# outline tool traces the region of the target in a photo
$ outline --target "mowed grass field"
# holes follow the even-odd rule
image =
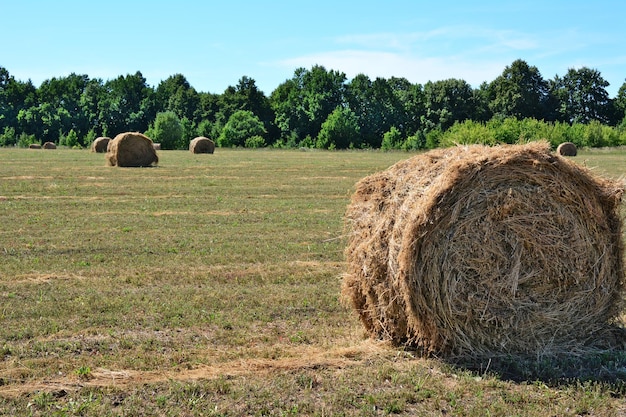
[[[224,416],[265,415],[360,416],[397,415],[530,416],[626,416],[626,390],[622,379],[576,377],[555,381],[537,378],[522,368],[514,380],[486,364],[483,371],[472,371],[367,338],[354,312],[340,303],[344,245],[343,216],[357,180],[412,155],[370,151],[218,150],[212,155],[196,155],[182,151],[160,151],[158,168],[106,168],[104,156],[84,150],[0,149],[0,415],[33,416]],[[596,168],[601,174],[622,179],[626,174],[626,149],[582,152],[574,160]],[[618,354],[592,358],[585,368],[609,369],[626,374],[626,356]]]

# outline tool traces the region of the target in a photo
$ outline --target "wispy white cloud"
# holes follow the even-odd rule
[[[508,30],[499,31],[475,26],[445,26],[429,30],[404,33],[377,33],[344,35],[334,39],[335,48],[320,52],[300,55],[281,60],[277,65],[290,68],[322,65],[326,68],[345,72],[349,79],[360,73],[373,77],[403,77],[414,83],[422,83],[451,78],[463,79],[476,87],[485,81],[490,81],[501,73],[505,66],[517,58],[516,54],[534,50],[538,47],[538,40],[533,36]]]
[[[373,77],[388,78],[392,76],[403,77],[414,83],[423,84],[428,81],[434,81],[452,78],[463,79],[476,88],[484,81],[491,81],[501,74],[505,67],[517,59],[525,59],[532,65],[538,65],[532,58],[555,56],[568,53],[580,43],[571,41],[579,38],[575,31],[537,34],[506,29],[501,30],[485,27],[466,25],[444,26],[430,30],[401,33],[385,33],[353,34],[336,37],[326,50],[294,56],[278,61],[276,65],[283,68],[310,67],[314,65],[322,65],[328,69],[337,70],[345,73],[349,79],[360,73]]]

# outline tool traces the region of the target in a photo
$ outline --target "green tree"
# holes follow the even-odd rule
[[[70,115],[66,109],[62,108],[56,108],[50,103],[44,103],[41,105],[31,107],[27,109],[20,110],[17,117],[20,132],[29,135],[35,136],[41,143],[48,142],[52,142],[57,143],[60,135],[64,132],[69,123]]]
[[[173,111],[181,120],[186,118],[194,123],[200,122],[201,112],[200,103],[201,99],[197,91],[193,88],[182,74],[175,74],[160,82],[155,91],[155,102],[160,112]]]
[[[587,123],[594,120],[609,124],[612,120],[612,105],[606,89],[610,83],[603,79],[599,71],[585,67],[578,69],[569,69],[566,75],[562,77],[556,76],[550,85],[552,93],[558,101],[558,109],[559,119],[571,123]]]
[[[548,100],[548,83],[544,80],[536,66],[529,66],[525,61],[518,59],[504,69],[503,73],[490,83],[488,88],[490,101],[489,106],[494,115],[505,117],[514,117],[518,119],[529,118],[546,119],[546,107]]]
[[[390,130],[384,134],[381,146],[382,150],[386,151],[394,149],[400,149],[403,144],[403,138],[401,132],[393,125]]]
[[[265,127],[258,117],[248,110],[239,110],[232,114],[222,130],[220,135],[216,141],[219,147],[245,146],[246,139],[256,136],[264,136],[266,133]]]
[[[135,131],[142,132],[147,130],[149,125],[155,118],[157,109],[154,97],[154,91],[147,83],[141,72],[137,71],[134,75],[119,76],[115,79],[107,81],[104,86],[106,93],[103,100],[100,104],[100,119],[108,136],[114,136],[120,132]]]
[[[68,134],[71,129],[80,137],[84,136],[91,127],[89,122],[89,115],[84,112],[84,108],[81,104],[81,99],[89,83],[89,77],[86,75],[78,75],[73,73],[66,77],[52,78],[44,81],[38,89],[38,95],[41,104],[48,104],[58,112],[67,115],[60,120],[62,124],[59,129],[62,136]]]
[[[350,109],[345,107],[339,106],[329,115],[326,121],[322,124],[321,129],[316,142],[316,147],[323,149],[345,149],[355,145],[359,142],[360,130],[355,113]]]
[[[80,98],[80,105],[82,113],[86,120],[86,130],[95,132],[96,136],[107,136],[106,125],[102,118],[103,114],[102,103],[106,102],[106,96],[107,92],[101,79],[91,79],[86,85]]]
[[[183,138],[183,128],[177,115],[171,111],[158,113],[154,122],[145,134],[156,143],[160,143],[162,149],[166,149],[170,150],[175,149],[184,149]]]
[[[72,129],[66,134],[61,133],[59,136],[59,145],[64,146],[66,146],[70,148],[80,148],[81,146],[79,142],[79,138],[77,133]]]
[[[618,91],[617,95],[614,101],[616,112],[617,120],[621,122],[626,121],[626,80],[621,86]]]
[[[220,109],[220,99],[221,95],[217,94],[201,92],[197,94],[199,94],[199,106],[198,113],[199,121],[196,121],[198,125],[204,121],[210,121],[211,123],[215,123],[217,119],[216,116]]]
[[[361,134],[361,140],[365,145],[375,148],[380,148],[384,133],[389,131],[393,125],[405,136],[415,132],[419,129],[420,117],[423,113],[423,99],[420,85],[412,85],[407,79],[392,77],[391,79],[377,78],[372,82],[365,74],[359,74],[346,86],[346,101],[357,116]]]
[[[196,129],[196,136],[203,136],[211,139],[214,138],[219,137],[219,131],[216,135],[215,124],[209,120],[202,120]]]
[[[427,130],[438,129],[444,131],[450,127],[456,122],[461,122],[469,119],[473,119],[474,114],[476,97],[471,87],[466,81],[457,79],[447,79],[447,80],[432,82],[427,82],[424,86],[425,109],[426,113],[423,122]]]
[[[279,86],[270,97],[270,102],[276,116],[276,124],[281,132],[281,137],[286,138],[294,134],[295,138],[291,140],[300,142],[308,136],[317,137],[321,129],[322,124],[336,107],[344,103],[346,74],[335,71],[327,71],[323,66],[315,65],[310,71],[299,67],[295,72],[294,77]]]
[[[0,135],[0,146],[13,146],[17,144],[18,137],[17,136],[14,127],[5,126],[3,131]]]
[[[263,92],[259,90],[254,79],[245,76],[241,78],[236,86],[229,86],[220,97],[219,102],[219,112],[215,120],[221,120],[224,124],[234,112],[241,110],[247,110],[253,113],[264,125],[266,131],[269,145],[273,143],[280,137],[280,132],[274,123],[275,115],[270,104],[270,101]]]
[[[37,91],[31,81],[25,82],[21,82],[15,79],[4,67],[0,67],[0,131],[4,131],[5,128],[13,128],[17,136],[21,131],[18,124],[17,117],[20,111],[24,110],[37,105]]]

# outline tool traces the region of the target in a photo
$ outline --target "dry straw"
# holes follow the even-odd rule
[[[106,161],[109,166],[132,167],[147,167],[158,163],[158,157],[153,145],[152,140],[143,134],[135,132],[119,133],[114,139],[109,142],[107,148]]]
[[[353,305],[369,333],[373,336],[416,347],[427,353],[442,355],[479,356],[501,354],[550,354],[592,347],[604,348],[618,343],[616,325],[620,314],[624,285],[623,252],[619,211],[623,188],[617,182],[595,176],[587,169],[551,152],[548,143],[536,142],[524,145],[489,147],[474,145],[435,150],[398,163],[386,170],[364,178],[358,184],[346,214],[349,239],[345,254],[348,264],[342,291],[345,298]]]
[[[577,148],[575,144],[571,142],[564,142],[560,144],[559,144],[557,148],[556,153],[563,156],[577,156]]]
[[[107,137],[97,137],[92,143],[91,147],[91,151],[97,153],[105,153],[107,150],[108,145],[111,140],[111,138]]]
[[[210,139],[202,136],[194,138],[190,141],[189,148],[190,152],[195,154],[204,153],[213,154],[215,149],[215,143]]]

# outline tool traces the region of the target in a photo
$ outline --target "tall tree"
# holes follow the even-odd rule
[[[424,92],[426,113],[423,121],[426,126],[427,130],[439,129],[444,131],[450,127],[455,123],[474,118],[475,107],[475,96],[471,87],[466,81],[458,79],[448,79],[443,81],[427,82],[424,86]]]
[[[110,80],[105,83],[105,88],[106,92],[105,99],[101,104],[100,111],[100,118],[105,128],[107,135],[112,136],[122,132],[131,131],[145,132],[148,128],[150,122],[154,120],[156,116],[156,107],[154,104],[154,90],[147,83],[141,72],[137,71],[134,75],[119,76],[117,79]]]
[[[626,80],[620,88],[614,101],[616,112],[617,120],[621,122],[626,121]]]
[[[227,121],[234,112],[241,110],[246,110],[252,112],[264,125],[267,135],[267,143],[272,144],[279,136],[279,131],[274,124],[275,114],[271,107],[269,98],[257,87],[254,79],[245,76],[241,78],[236,86],[229,86],[220,97],[219,105],[220,107],[220,113],[217,118],[219,120]]]
[[[97,136],[104,136],[105,126],[101,117],[101,109],[102,105],[105,101],[107,92],[101,79],[91,79],[85,87],[83,93],[80,98],[80,106],[86,119],[87,127],[87,131],[92,131]]]
[[[571,123],[587,123],[593,120],[609,124],[612,120],[612,105],[606,90],[609,84],[606,80],[604,80],[598,70],[583,67],[579,69],[569,69],[566,75],[562,77],[556,76],[551,83],[550,88],[558,103],[557,111],[559,115],[559,120]]]
[[[37,105],[37,90],[30,80],[26,82],[22,82],[15,79],[4,67],[0,67],[0,134],[4,132],[5,128],[11,128],[17,131],[19,130],[17,117],[20,111],[31,107]]]
[[[490,99],[489,106],[493,114],[505,117],[514,117],[520,120],[526,118],[546,119],[546,107],[548,100],[548,83],[544,80],[536,66],[529,66],[525,61],[518,59],[504,69],[503,73],[490,83],[488,90]]]
[[[350,108],[357,116],[363,144],[376,148],[380,147],[384,134],[394,127],[405,137],[415,133],[420,128],[420,117],[423,113],[423,93],[420,85],[413,85],[404,78],[393,77],[389,79],[377,78],[372,82],[365,74],[359,74],[346,85],[346,100]]]
[[[78,75],[73,73],[66,77],[52,78],[43,82],[38,90],[39,99],[42,104],[47,103],[58,112],[64,110],[70,116],[64,118],[64,122],[60,127],[60,133],[65,136],[71,129],[81,138],[86,134],[90,127],[89,118],[81,104],[81,99],[90,81],[88,75]]]
[[[270,101],[276,116],[276,124],[281,130],[283,136],[288,136],[292,131],[298,142],[308,136],[312,138],[317,137],[322,124],[333,110],[344,102],[346,75],[336,71],[327,71],[323,66],[315,65],[310,71],[299,67],[295,72],[294,77],[282,84],[271,94]]]
[[[155,94],[156,103],[160,112],[170,111],[174,112],[180,119],[186,118],[195,123],[200,123],[200,97],[196,90],[191,86],[185,77],[181,74],[175,74],[160,82],[156,89]]]

